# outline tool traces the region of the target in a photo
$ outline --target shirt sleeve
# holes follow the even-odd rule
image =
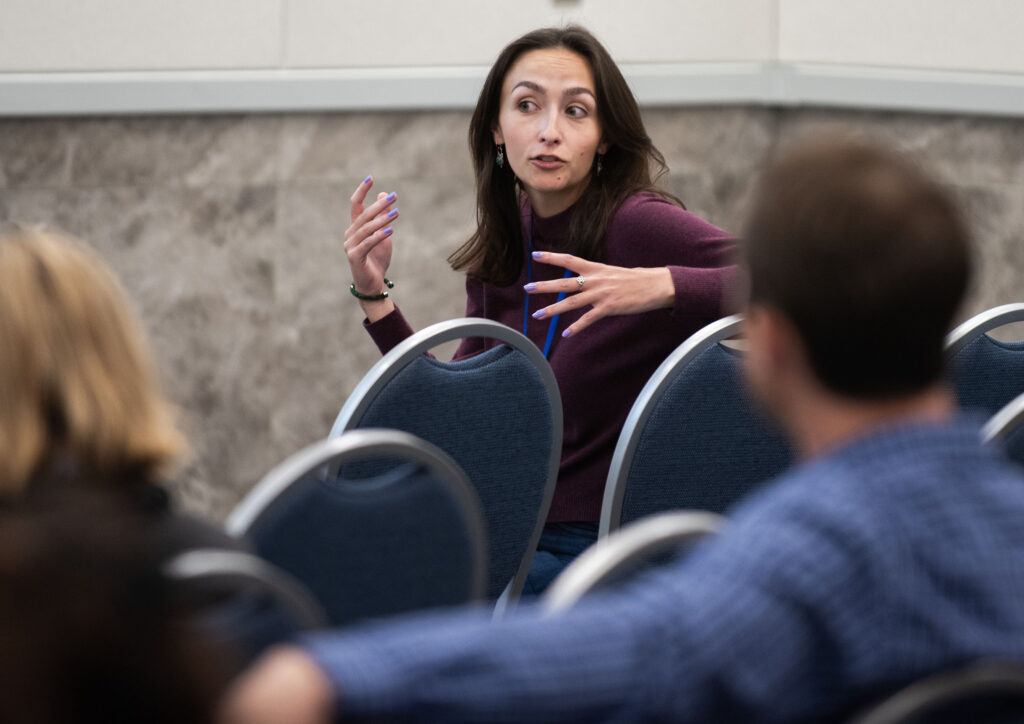
[[[345,714],[394,716],[403,719],[444,722],[493,721],[546,722],[579,721],[737,721],[758,719],[767,712],[780,719],[795,718],[842,699],[834,684],[841,647],[833,640],[820,605],[823,595],[852,596],[843,558],[847,543],[828,535],[816,539],[813,526],[746,526],[702,545],[691,558],[643,578],[620,593],[592,596],[562,616],[545,617],[537,606],[524,606],[501,622],[492,623],[486,612],[438,614],[352,632],[314,635],[306,641],[306,648],[335,684]],[[842,575],[829,575],[823,561]]]

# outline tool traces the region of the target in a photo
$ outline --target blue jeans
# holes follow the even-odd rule
[[[527,598],[541,594],[556,576],[584,550],[596,541],[598,525],[592,522],[572,522],[568,523],[549,523],[545,525],[524,586],[522,597]]]

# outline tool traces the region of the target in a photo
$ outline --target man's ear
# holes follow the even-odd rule
[[[762,378],[776,379],[779,374],[790,371],[802,351],[796,331],[789,319],[773,306],[749,305],[745,313],[745,332],[748,342],[748,352],[751,364]]]
[[[744,357],[744,371],[747,384],[764,409],[780,420],[784,417],[791,382],[792,358],[787,346],[784,318],[779,312],[770,306],[748,305],[744,313],[744,331],[747,347]]]

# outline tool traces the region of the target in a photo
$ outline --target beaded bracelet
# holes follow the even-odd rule
[[[387,289],[376,295],[366,295],[359,293],[356,289],[353,281],[350,285],[350,293],[356,298],[362,301],[378,301],[386,299],[389,295],[387,290],[394,287],[394,283],[385,277],[383,281]]]

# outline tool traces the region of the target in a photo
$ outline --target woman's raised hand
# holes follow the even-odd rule
[[[398,208],[393,208],[397,198],[396,193],[379,193],[375,202],[365,206],[366,197],[373,184],[373,177],[368,175],[351,196],[351,224],[346,231],[344,246],[351,270],[355,291],[367,296],[379,295],[385,288],[384,280],[392,255],[392,225],[399,215]]]
[[[525,289],[530,295],[568,293],[565,299],[538,310],[533,316],[540,319],[588,306],[592,307],[562,333],[563,338],[576,335],[602,317],[638,313],[655,309],[673,307],[675,299],[675,286],[668,268],[625,268],[593,262],[568,254],[548,252],[533,252],[533,259],[537,262],[562,267],[578,274],[567,278],[526,284]]]

